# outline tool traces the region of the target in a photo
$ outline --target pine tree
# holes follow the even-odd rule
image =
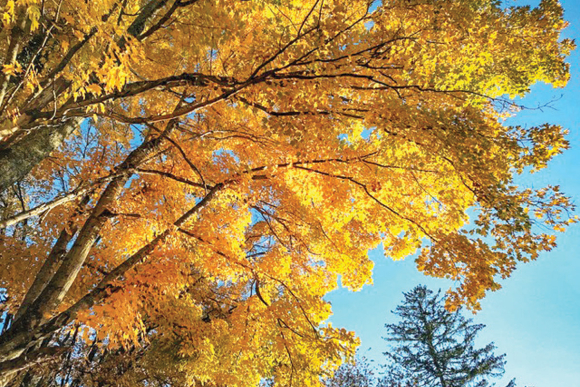
[[[500,377],[504,372],[505,354],[497,356],[493,352],[495,345],[491,343],[481,348],[476,348],[474,341],[477,335],[485,326],[481,324],[473,324],[473,320],[463,317],[459,310],[450,313],[445,307],[445,299],[440,290],[436,293],[421,285],[404,294],[405,300],[393,313],[402,319],[396,324],[385,324],[389,335],[384,339],[394,344],[392,350],[384,354],[413,377],[419,387],[482,387],[489,386],[488,377]],[[514,387],[516,383],[512,380],[507,387]]]

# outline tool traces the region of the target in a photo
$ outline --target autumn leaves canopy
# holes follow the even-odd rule
[[[559,126],[507,127],[501,120],[516,109],[506,98],[524,94],[537,80],[563,87],[569,77],[565,57],[574,44],[558,37],[565,24],[557,0],[543,0],[538,8],[502,8],[493,0],[388,0],[382,1],[302,0],[122,0],[76,1],[4,0],[1,50],[4,67],[0,79],[0,186],[3,190],[0,247],[1,284],[8,298],[2,308],[15,317],[0,339],[0,368],[8,381],[55,345],[55,340],[78,326],[84,341],[103,347],[144,346],[160,353],[172,352],[174,367],[160,370],[145,362],[120,376],[128,384],[143,380],[142,369],[186,382],[252,386],[269,377],[282,385],[317,385],[319,375],[353,354],[356,342],[352,333],[322,323],[330,316],[330,305],[322,299],[339,282],[353,290],[371,282],[372,263],[366,253],[382,243],[388,257],[399,259],[419,251],[418,269],[428,274],[458,280],[451,292],[449,308],[464,303],[475,309],[486,291],[499,289],[498,279],[508,277],[519,261],[527,261],[556,245],[552,230],[561,231],[569,224],[570,201],[553,187],[538,190],[520,189],[512,182],[515,174],[539,168],[568,145]],[[469,227],[467,209],[475,208]]]

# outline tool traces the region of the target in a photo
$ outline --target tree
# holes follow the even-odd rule
[[[2,201],[0,264],[9,325],[0,338],[0,376],[10,381],[44,360],[71,350],[61,339],[80,326],[79,338],[89,343],[95,340],[111,352],[152,341],[172,350],[188,380],[219,385],[256,385],[266,378],[287,385],[317,384],[321,370],[328,373],[352,355],[357,342],[352,333],[322,323],[331,312],[323,298],[338,282],[355,290],[371,281],[372,264],[366,252],[383,242],[387,255],[398,260],[421,248],[417,266],[427,274],[457,280],[448,307],[472,306],[521,263],[556,245],[551,230],[562,231],[570,222],[571,202],[554,187],[536,190],[519,188],[512,182],[516,174],[541,168],[567,146],[562,127],[506,127],[500,121],[514,105],[500,96],[524,95],[536,80],[563,87],[569,77],[565,58],[574,43],[558,39],[565,24],[557,0],[543,0],[538,8],[521,7],[503,8],[494,0],[388,0],[376,5],[369,1],[272,0],[252,1],[186,0],[2,1],[3,28],[0,32],[4,65],[0,81],[0,188],[6,188]],[[467,210],[474,207],[479,216],[466,232]]]
[[[385,365],[381,365],[382,371],[378,372],[368,359],[364,357],[361,358],[357,357],[355,362],[342,364],[332,376],[324,379],[322,384],[326,387],[418,387],[417,382],[399,367],[393,364]],[[380,374],[380,376],[375,375]]]
[[[385,353],[392,361],[415,379],[417,386],[432,387],[464,387],[471,386],[484,387],[489,385],[488,378],[504,375],[505,354],[497,356],[493,353],[495,346],[491,343],[482,348],[475,348],[474,341],[477,335],[485,326],[481,324],[473,324],[472,320],[462,316],[459,310],[451,312],[446,309],[440,290],[435,294],[424,286],[417,286],[410,292],[404,293],[405,299],[393,313],[402,319],[396,324],[385,324],[388,331],[387,340],[394,343],[392,351]],[[516,386],[513,379],[508,387]]]
[[[355,363],[345,363],[341,365],[331,377],[325,379],[323,383],[325,387],[371,387],[376,385],[376,378],[374,374],[374,371],[368,359],[363,357],[361,358],[357,358]]]

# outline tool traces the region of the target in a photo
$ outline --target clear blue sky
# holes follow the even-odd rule
[[[497,387],[503,387],[515,376],[518,387],[580,387],[580,225],[575,225],[559,237],[559,248],[542,255],[537,261],[521,265],[508,280],[502,282],[503,288],[487,296],[482,303],[482,310],[474,317],[475,321],[487,325],[478,338],[480,345],[495,341],[497,354],[507,353],[507,363],[505,377],[498,381]],[[326,298],[332,302],[334,314],[331,320],[335,326],[342,326],[355,331],[362,341],[360,353],[379,363],[383,360],[382,352],[386,350],[384,323],[396,321],[391,312],[402,299],[402,293],[421,283],[435,289],[440,287],[446,290],[451,285],[447,281],[425,277],[416,270],[413,257],[397,262],[385,259],[381,251],[374,251],[369,254],[375,262],[374,283],[356,294],[340,288]],[[568,58],[571,65],[571,80],[565,89],[556,89],[543,85],[536,85],[529,96],[525,98],[524,105],[532,107],[545,104],[555,98],[562,97],[552,104],[552,109],[522,111],[508,123],[532,126],[547,122],[561,125],[569,129],[568,139],[572,148],[556,158],[546,170],[520,179],[522,185],[539,188],[549,184],[557,184],[580,206],[580,47]],[[580,46],[580,0],[561,0],[569,26],[563,37],[575,38]],[[538,5],[536,0],[508,0],[505,4]]]

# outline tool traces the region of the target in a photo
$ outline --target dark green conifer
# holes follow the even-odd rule
[[[445,309],[445,299],[440,290],[436,293],[423,286],[417,286],[412,291],[404,293],[405,299],[393,313],[401,318],[397,324],[385,324],[389,334],[385,339],[392,343],[392,350],[384,353],[412,379],[412,383],[419,387],[482,387],[491,386],[489,378],[502,376],[504,374],[505,354],[497,356],[493,352],[495,347],[493,343],[477,349],[474,342],[477,335],[485,326],[481,324],[473,324],[473,320],[463,317],[460,311],[452,312]],[[514,387],[515,383],[513,379],[506,387]]]

